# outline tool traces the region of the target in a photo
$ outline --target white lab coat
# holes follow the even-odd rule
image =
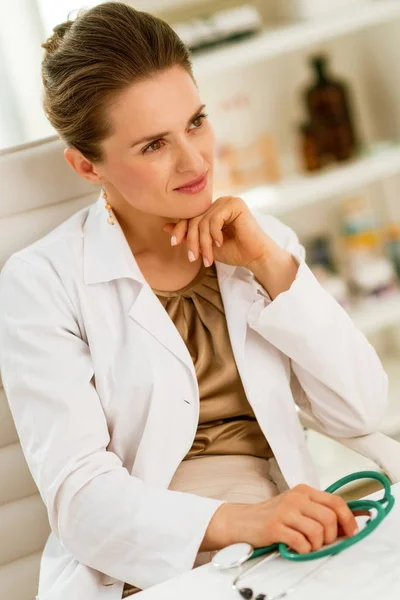
[[[189,353],[174,324],[140,272],[118,223],[109,226],[101,197],[34,244],[10,256],[0,276],[0,360],[2,379],[27,462],[45,503],[52,530],[43,555],[38,600],[118,600],[125,581],[143,589],[191,569],[209,521],[221,502],[167,489],[177,467],[191,447],[196,431],[199,412],[199,393],[194,367]],[[386,408],[387,377],[374,350],[340,306],[319,285],[304,261],[304,251],[293,231],[271,216],[257,216],[266,233],[296,257],[300,267],[291,288],[272,301],[247,269],[217,263],[217,272],[233,351],[246,394],[285,479],[290,487],[302,482],[319,485],[293,400],[291,371],[303,388],[297,398],[330,433],[342,436],[364,435],[376,429]]]

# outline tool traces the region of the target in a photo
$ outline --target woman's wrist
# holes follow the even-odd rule
[[[264,288],[273,301],[280,293],[288,290],[291,286],[295,279],[299,266],[292,254],[287,251],[277,247],[274,252],[266,254],[256,261],[247,266],[256,279]]]
[[[244,504],[235,504],[226,502],[217,509],[210,521],[201,545],[200,551],[215,551],[237,542],[245,540],[240,540],[240,533],[241,525],[247,508],[248,511],[248,505]]]

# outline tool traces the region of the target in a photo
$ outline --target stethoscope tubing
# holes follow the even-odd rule
[[[269,553],[264,559],[239,572],[232,583],[233,587],[244,598],[253,598],[253,590],[249,588],[239,589],[238,584],[241,578],[266,563],[280,557],[293,561],[309,561],[326,557],[333,557],[356,543],[370,534],[382,521],[389,513],[393,507],[395,500],[391,493],[390,482],[386,476],[378,472],[372,471],[362,471],[345,476],[327,488],[326,492],[332,493],[350,482],[361,479],[376,479],[384,486],[384,497],[379,500],[364,499],[351,501],[347,503],[351,510],[376,510],[376,516],[370,518],[363,529],[357,534],[351,538],[347,538],[339,543],[320,550],[301,555],[291,551],[288,546],[282,543],[255,549],[247,560],[253,559],[263,555]],[[320,564],[314,569],[302,577],[295,585],[272,597],[261,594],[255,599],[269,597],[273,600],[282,600],[311,576],[326,566],[328,560]],[[248,561],[243,561],[242,566]]]
[[[366,537],[378,526],[391,510],[394,504],[394,498],[391,493],[390,482],[385,475],[376,471],[360,471],[348,475],[340,479],[324,490],[329,493],[333,493],[348,483],[361,479],[374,479],[380,482],[383,486],[385,493],[383,498],[379,500],[372,500],[368,499],[354,500],[347,503],[351,510],[376,510],[376,515],[368,521],[364,528],[353,537],[347,538],[336,544],[322,549],[305,554],[299,554],[290,550],[286,544],[281,543],[255,549],[249,559],[253,559],[273,551],[278,551],[283,558],[297,562],[310,561],[337,554],[350,547]]]

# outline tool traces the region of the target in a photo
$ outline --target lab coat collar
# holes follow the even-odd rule
[[[136,262],[118,220],[112,225],[107,222],[108,213],[104,206],[104,200],[101,195],[97,201],[90,207],[87,219],[84,225],[84,246],[83,251],[84,259],[84,284],[91,284],[105,282],[121,278],[130,278],[144,283],[145,279]]]
[[[144,285],[146,281],[134,257],[118,220],[112,225],[107,222],[108,213],[104,206],[104,200],[101,196],[93,203],[89,210],[88,216],[84,225],[84,284],[91,284],[105,282],[121,278],[130,278]],[[219,282],[232,276],[237,267],[215,261]]]

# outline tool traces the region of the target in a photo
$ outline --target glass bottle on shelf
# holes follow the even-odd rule
[[[298,125],[299,136],[300,156],[302,165],[305,170],[310,172],[318,170],[323,166],[322,158],[319,149],[316,136],[312,126],[310,122],[305,122]]]
[[[328,155],[337,160],[346,160],[355,154],[357,147],[357,137],[351,107],[348,84],[331,76],[327,68],[328,60],[326,56],[320,55],[311,58],[311,64],[314,68],[315,80],[305,91],[305,100],[310,120],[314,127],[320,151],[323,155]]]

